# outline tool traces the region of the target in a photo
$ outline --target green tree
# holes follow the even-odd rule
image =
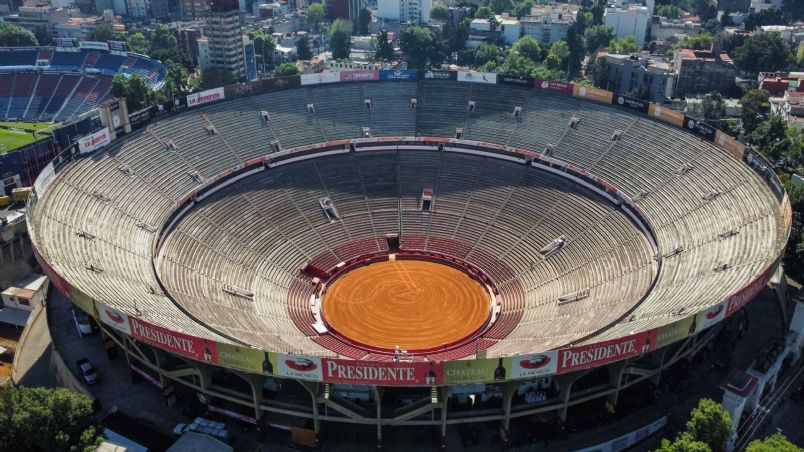
[[[492,16],[492,12],[490,8],[486,6],[480,6],[475,13],[474,17],[477,19],[486,19]]]
[[[302,73],[297,66],[293,63],[283,63],[275,67],[274,72],[274,77],[283,77],[296,75],[300,75]]]
[[[694,440],[688,435],[681,435],[671,442],[669,439],[662,439],[660,447],[655,452],[712,452],[712,449],[704,442]]]
[[[447,5],[442,3],[437,3],[433,5],[430,11],[430,17],[431,19],[443,22],[450,20],[450,11]]]
[[[435,66],[440,64],[445,58],[445,46],[438,37],[429,28],[418,26],[407,27],[401,34],[399,42],[401,50],[407,58],[409,67],[419,69],[425,69],[430,66]]]
[[[702,100],[702,120],[711,124],[717,124],[725,115],[725,102],[722,96],[719,92],[711,92],[713,93],[706,94]]]
[[[170,95],[175,97],[177,95],[186,91],[188,86],[189,75],[187,70],[179,64],[170,61],[167,65],[168,68],[165,80],[166,84],[166,88]]]
[[[173,48],[177,47],[177,40],[169,28],[164,25],[160,24],[156,26],[151,39],[151,50],[166,48]]]
[[[532,0],[525,0],[518,3],[513,4],[513,11],[517,18],[520,19],[525,16],[528,16],[534,4]]]
[[[140,32],[136,32],[129,35],[126,41],[128,49],[131,51],[142,54],[148,54],[150,49],[149,48],[150,43],[146,37]]]
[[[769,98],[769,94],[768,90],[755,89],[748,91],[745,96],[741,98],[740,102],[742,109],[742,113],[743,127],[747,133],[752,133],[761,120],[760,116],[766,114],[770,107]]]
[[[376,36],[374,41],[375,55],[375,59],[381,61],[388,61],[394,59],[394,50],[393,45],[390,41],[387,30],[383,28]]]
[[[179,64],[189,71],[194,71],[194,66],[190,57],[186,52],[178,49],[178,47],[174,47],[172,48],[164,48],[151,51],[149,55],[153,58],[158,60],[165,64],[172,62]]]
[[[792,53],[787,45],[778,33],[764,33],[747,37],[743,45],[735,49],[732,56],[737,67],[747,72],[755,74],[761,71],[766,72],[771,72],[780,71],[787,68],[792,61]]]
[[[258,30],[249,32],[249,36],[254,43],[255,55],[257,62],[261,65],[263,73],[267,72],[267,68],[271,66],[273,61],[276,44],[274,37],[263,31]]]
[[[526,35],[519,38],[513,45],[511,51],[528,58],[535,63],[539,63],[544,59],[545,53],[541,46],[541,44],[529,35]]]
[[[350,54],[351,46],[351,33],[353,28],[351,22],[340,19],[336,19],[332,24],[330,29],[331,39],[331,45],[332,57],[335,59],[348,59]]]
[[[551,46],[545,61],[548,66],[551,64],[557,64],[557,67],[549,67],[552,69],[556,69],[561,70],[562,68],[566,68],[567,63],[570,53],[568,45],[566,41],[561,40],[556,42]],[[552,63],[548,63],[548,59],[552,61]]]
[[[497,69],[499,73],[524,76],[530,76],[534,74],[537,68],[536,63],[529,58],[517,53],[512,52],[507,56],[503,62]]]
[[[588,71],[589,78],[593,85],[599,88],[608,89],[608,66],[605,58],[596,58]]]
[[[659,5],[656,9],[656,15],[667,18],[672,19],[677,19],[680,15],[680,11],[677,5],[670,4],[666,4],[664,5]]]
[[[799,0],[784,0],[782,10],[787,17],[790,22],[792,22],[804,20],[804,4]]]
[[[489,0],[489,8],[496,14],[502,14],[503,12],[507,12],[511,10],[512,6],[513,6],[511,0]]]
[[[614,32],[612,28],[604,25],[595,25],[586,29],[584,33],[584,38],[586,50],[590,53],[596,52],[599,49],[608,47],[611,42],[614,38]]]
[[[759,123],[752,134],[751,141],[756,145],[757,149],[771,161],[776,162],[780,160],[783,156],[787,156],[793,147],[793,143],[788,134],[786,121],[780,115],[773,115],[767,120]]]
[[[502,61],[505,57],[503,50],[498,46],[491,44],[482,44],[475,49],[474,54],[474,65],[478,67],[486,65],[490,62],[494,63],[490,66],[496,68]]]
[[[699,33],[689,36],[687,36],[680,41],[677,48],[682,48],[698,50],[708,50],[711,48],[714,41],[714,37],[708,33]]]
[[[95,450],[103,440],[94,425],[92,401],[87,397],[62,388],[57,389],[31,388],[6,384],[0,387],[0,450],[32,451],[69,450],[90,452]]]
[[[314,56],[310,47],[309,38],[305,35],[296,41],[297,56],[299,60],[309,60]]]
[[[639,51],[639,47],[636,43],[634,35],[629,35],[621,39],[612,41],[608,49],[613,53],[620,54],[630,54]]]
[[[307,15],[308,25],[312,25],[313,29],[317,34],[321,29],[321,25],[324,21],[326,17],[326,12],[323,3],[313,3],[308,7],[307,11]]]
[[[38,43],[38,45],[52,45],[52,38],[49,30],[47,24],[41,23],[35,26],[33,32]]]
[[[126,98],[128,107],[130,111],[138,111],[149,106],[153,105],[156,99],[156,95],[149,84],[143,79],[136,75],[127,78],[120,73],[114,77],[111,91],[113,96]]]
[[[608,6],[608,0],[590,0],[591,4],[585,7],[591,14],[592,17],[590,21],[590,25],[603,25],[603,17],[605,10]]]
[[[236,82],[234,76],[227,70],[215,68],[209,68],[201,72],[201,78],[200,89],[208,89],[230,85]]]
[[[116,36],[113,30],[111,25],[107,24],[103,24],[95,27],[90,30],[85,36],[85,40],[90,41],[105,42],[111,40],[116,40]]]
[[[357,35],[364,36],[369,35],[368,29],[372,18],[371,11],[366,8],[362,8],[359,12],[357,27]]]
[[[0,24],[0,46],[10,47],[19,46],[35,46],[39,44],[36,37],[31,31],[6,22]]]
[[[731,434],[732,425],[731,418],[728,412],[724,410],[721,404],[709,399],[705,398],[700,400],[698,406],[691,411],[690,418],[686,423],[685,430],[694,441],[699,441],[708,445],[713,452],[725,452],[726,448],[727,442]]]
[[[578,14],[575,21],[570,26],[567,31],[566,37],[569,53],[567,68],[567,77],[572,78],[578,73],[582,65],[582,61],[585,57],[586,51],[584,39],[584,34],[587,27],[587,23],[591,21],[591,13],[584,12],[583,14]]]
[[[747,15],[744,20],[744,26],[747,31],[753,31],[758,27],[765,25],[783,25],[787,23],[783,13],[779,10],[775,8],[767,8],[757,13],[753,12]]]

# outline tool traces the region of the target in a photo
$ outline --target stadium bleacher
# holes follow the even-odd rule
[[[430,359],[451,359],[469,356],[484,348],[489,358],[551,349],[575,342],[597,342],[672,323],[680,309],[691,312],[712,306],[748,284],[780,249],[785,235],[776,197],[755,172],[714,145],[656,121],[585,101],[537,91],[449,82],[424,81],[306,87],[208,105],[161,120],[115,143],[93,158],[75,161],[58,174],[37,204],[32,223],[32,240],[55,270],[83,292],[131,313],[135,303],[150,321],[183,332],[226,342],[220,332],[266,350],[358,358],[377,357],[329,335],[319,336],[313,328],[308,299],[315,289],[298,269],[309,261],[324,270],[354,256],[383,251],[385,233],[401,232],[401,249],[457,257],[469,261],[494,280],[503,303],[500,318],[479,342],[435,355]],[[158,230],[182,196],[210,178],[270,149],[264,142],[277,139],[285,149],[340,138],[357,138],[369,123],[374,136],[453,136],[455,128],[463,128],[469,139],[513,145],[540,151],[550,144],[555,158],[589,169],[633,197],[654,229],[659,250],[683,249],[679,254],[657,260],[656,250],[623,210],[586,188],[547,171],[485,156],[407,149],[328,156],[272,168],[219,191],[197,204],[165,239],[154,268],[151,261]],[[330,223],[317,202],[327,195],[341,217]],[[424,187],[434,190],[433,210],[425,215],[418,208]],[[559,252],[546,256],[538,251],[562,235],[568,242]],[[84,76],[76,90],[83,101],[99,79]],[[166,297],[151,291],[160,281],[178,304],[201,322],[195,322]],[[247,288],[255,297],[248,301],[223,291],[225,285]],[[583,292],[588,294],[571,302],[559,302],[562,296]],[[81,229],[97,238],[89,241],[75,234]],[[211,123],[220,134],[210,136],[203,129]],[[523,106],[521,119],[512,116],[514,106]],[[581,119],[576,128],[567,126],[572,115]],[[623,132],[619,140],[609,139],[614,128]],[[740,233],[724,239],[720,234],[733,229]],[[383,116],[390,111],[400,116],[392,122]],[[474,98],[477,107],[470,113],[466,104]],[[372,110],[365,109],[363,99],[372,98]],[[269,112],[268,122],[260,119],[259,111]],[[694,169],[678,173],[685,163]],[[409,107],[414,96],[419,107]]]

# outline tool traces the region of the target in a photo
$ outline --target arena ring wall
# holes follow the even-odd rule
[[[183,357],[248,372],[312,381],[389,385],[444,385],[494,381],[493,370],[501,364],[510,381],[560,374],[640,356],[701,332],[739,310],[759,292],[775,270],[790,231],[790,204],[778,180],[760,155],[704,124],[656,105],[569,83],[470,72],[356,71],[333,76],[320,74],[239,85],[198,93],[130,121],[140,129],[102,149],[70,149],[41,174],[29,204],[29,226],[38,259],[58,289],[111,330]],[[311,262],[327,272],[343,261],[383,251],[381,237],[399,231],[402,251],[436,254],[469,262],[491,277],[500,293],[500,318],[467,347],[394,363],[387,354],[363,352],[314,329],[309,300],[316,288],[300,269]],[[342,216],[337,222],[325,224],[318,199],[328,195]],[[434,212],[423,216],[417,203],[425,186],[434,188]],[[538,252],[560,235],[569,238],[566,247],[546,257]]]

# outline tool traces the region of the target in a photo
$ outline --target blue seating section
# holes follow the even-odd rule
[[[38,50],[13,50],[11,51],[0,51],[0,66],[35,66]]]

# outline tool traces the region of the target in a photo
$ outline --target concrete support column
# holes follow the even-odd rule
[[[252,405],[254,412],[254,416],[257,421],[261,420],[262,414],[260,407],[263,400],[262,387],[266,377],[259,375],[237,372],[233,372],[236,374],[249,384],[252,394]]]
[[[508,432],[510,428],[510,419],[512,400],[515,394],[517,389],[521,384],[521,382],[514,381],[510,381],[503,384],[502,390],[503,400],[503,407],[504,413],[503,424],[502,426],[505,432]]]
[[[442,399],[441,404],[441,430],[440,428],[441,444],[442,448],[446,447],[446,439],[447,417],[448,405],[452,390],[452,386],[445,386],[441,388]]]
[[[320,431],[319,406],[318,400],[318,396],[320,387],[320,383],[303,381],[299,380],[298,383],[307,390],[311,397],[312,405],[313,417],[314,431],[316,435],[316,441],[318,441],[318,435]]]
[[[380,448],[382,447],[382,427],[381,423],[382,419],[382,392],[381,387],[374,385],[376,386],[372,386],[376,407],[376,414],[377,436],[377,447]]]
[[[629,360],[624,360],[610,364],[606,367],[608,371],[611,386],[616,389],[614,392],[607,395],[607,400],[613,406],[612,415],[615,411],[618,403],[618,398],[624,372],[629,363]]]

